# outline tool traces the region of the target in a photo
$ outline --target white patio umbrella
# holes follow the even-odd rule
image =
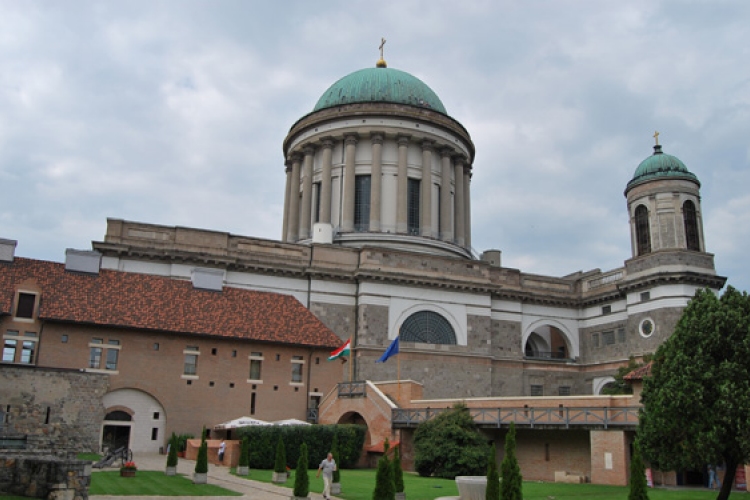
[[[268,422],[250,417],[244,416],[215,426],[214,429],[220,430],[221,429],[232,429],[241,427],[254,426],[265,426],[274,425]]]

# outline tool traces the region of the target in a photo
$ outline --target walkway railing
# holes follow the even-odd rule
[[[508,426],[513,421],[517,427],[526,428],[554,428],[607,429],[611,428],[634,429],[638,426],[639,407],[581,407],[539,408],[523,407],[521,408],[469,408],[468,410],[476,424],[483,428]],[[412,428],[448,410],[449,409],[392,409],[392,428]]]
[[[365,397],[366,393],[366,382],[362,381],[356,382],[343,382],[338,384],[338,397],[343,398]]]

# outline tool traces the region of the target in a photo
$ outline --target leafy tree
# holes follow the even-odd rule
[[[396,493],[404,493],[404,488],[403,473],[400,456],[400,446],[394,446],[394,457],[392,462],[395,490]]]
[[[496,458],[496,449],[494,444],[492,444],[490,452],[487,473],[487,481],[485,497],[486,500],[500,500],[500,487],[499,476]]]
[[[515,424],[511,421],[509,431],[506,436],[505,445],[505,455],[501,465],[502,476],[501,489],[501,496],[502,500],[522,500],[522,477],[518,463],[515,455],[516,441],[515,437],[516,433],[515,428]]]
[[[486,470],[489,450],[487,442],[478,430],[466,406],[462,404],[457,404],[451,409],[419,425],[414,436],[415,462],[415,470],[422,476],[434,476],[451,479],[461,475],[483,475]]]
[[[293,494],[296,497],[307,497],[309,492],[308,460],[308,450],[307,446],[304,442],[300,448],[300,455],[297,462]]]
[[[386,453],[385,452],[378,462],[378,466],[376,474],[376,481],[375,489],[373,493],[373,500],[395,500],[395,488],[393,475],[393,471]]]
[[[632,355],[629,359],[628,365],[619,368],[617,372],[614,376],[614,382],[610,382],[602,389],[601,393],[608,395],[614,395],[633,394],[632,385],[624,380],[625,376],[635,370],[644,366],[650,362],[652,358],[652,355],[648,354],[643,356],[642,361],[637,361]]]
[[[245,467],[249,466],[249,441],[247,436],[242,438],[241,443],[240,457],[239,458],[238,466]]]
[[[340,456],[339,449],[338,432],[334,431],[331,448],[331,452],[334,460],[337,466],[332,475],[332,483],[340,483],[340,465],[339,458]]]
[[[633,447],[633,456],[631,457],[630,474],[630,488],[628,500],[648,500],[647,486],[645,474],[645,468],[637,441]]]
[[[283,473],[287,472],[286,467],[286,455],[285,448],[283,440],[281,436],[279,436],[275,457],[274,472],[279,473]]]
[[[708,463],[726,465],[726,474],[718,499],[727,499],[731,490],[737,466],[750,456],[750,443],[748,427],[750,418],[750,297],[729,286],[720,298],[708,289],[698,291],[683,312],[672,336],[658,348],[654,356],[651,376],[645,378],[638,435],[643,457],[660,470],[701,469]]]
[[[177,449],[178,445],[178,439],[175,433],[173,432],[170,438],[169,443],[169,449],[168,453],[166,467],[176,467],[178,463]]]

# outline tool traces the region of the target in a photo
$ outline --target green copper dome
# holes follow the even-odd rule
[[[628,190],[636,185],[652,180],[672,178],[678,178],[692,180],[700,186],[700,183],[697,177],[689,171],[683,162],[674,156],[665,154],[661,150],[661,145],[655,145],[653,155],[647,158],[641,162],[636,170],[632,179],[628,184],[626,190]]]
[[[315,106],[313,111],[354,103],[381,102],[404,104],[431,109],[447,115],[445,108],[436,94],[427,85],[417,78],[403,71],[385,67],[375,67],[356,71],[342,78],[336,82],[324,93]]]

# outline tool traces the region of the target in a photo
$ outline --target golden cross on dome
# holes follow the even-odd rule
[[[658,139],[659,135],[660,135],[658,131],[655,131],[655,133],[653,137],[655,138],[656,143],[657,147],[659,144]]]

